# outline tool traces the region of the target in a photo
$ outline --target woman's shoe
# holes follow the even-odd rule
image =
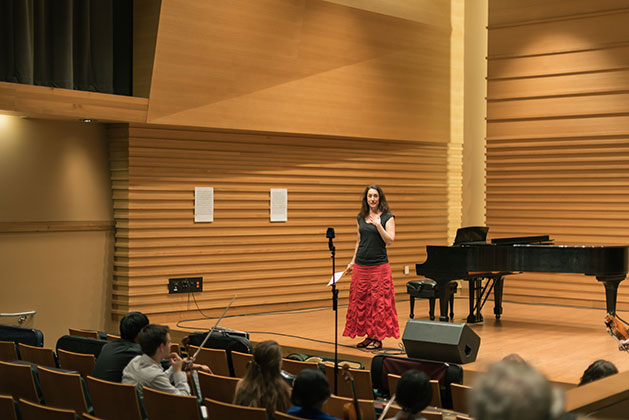
[[[373,341],[371,338],[367,337],[361,342],[356,345],[357,348],[365,348],[373,342]]]
[[[382,341],[375,339],[373,339],[365,348],[369,350],[377,350],[382,348]]]

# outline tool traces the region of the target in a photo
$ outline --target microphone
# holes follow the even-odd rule
[[[326,236],[330,242],[328,243],[330,251],[332,251],[334,250],[333,239],[335,236],[335,232],[333,227],[328,227],[327,229]]]

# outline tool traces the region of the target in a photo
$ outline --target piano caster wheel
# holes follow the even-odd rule
[[[409,318],[412,319],[414,318],[414,314],[409,314]]]
[[[496,314],[495,316],[496,320],[500,320],[501,316],[500,314]]]

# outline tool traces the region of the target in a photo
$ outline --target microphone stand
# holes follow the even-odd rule
[[[337,386],[338,382],[338,291],[336,287],[336,281],[334,281],[335,271],[335,247],[333,243],[334,233],[334,228],[328,228],[327,236],[329,240],[329,248],[331,253],[332,265],[332,300],[333,304],[332,308],[335,314],[335,318],[334,325],[335,323],[334,356],[335,361],[334,370],[334,394],[338,396],[338,390]]]

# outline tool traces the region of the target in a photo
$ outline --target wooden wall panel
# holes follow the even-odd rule
[[[353,1],[350,6],[322,0],[276,0],[203,2],[187,0],[163,0],[161,9],[148,117],[149,123],[291,133],[302,133],[370,138],[441,142],[448,143],[450,133],[450,2],[410,2],[404,6],[367,0]]]
[[[445,243],[447,239],[447,146],[425,143],[237,132],[145,125],[111,126],[113,180],[116,227],[116,244],[114,278],[114,313],[121,314],[133,309],[147,312],[155,322],[200,316],[196,305],[206,314],[218,314],[235,293],[238,297],[231,312],[248,313],[280,309],[317,307],[329,305],[330,289],[325,285],[331,274],[330,254],[325,236],[327,227],[332,226],[336,229],[337,269],[342,269],[350,260],[356,240],[355,218],[365,184],[374,183],[382,184],[396,217],[397,235],[390,256],[397,294],[405,295],[405,282],[414,277],[414,264],[424,260],[426,243]],[[215,207],[213,223],[193,223],[194,186],[214,186]],[[187,295],[167,295],[168,277],[204,276],[204,292],[196,295],[196,304]],[[288,223],[269,223],[269,188],[288,188]],[[340,284],[341,303],[347,303],[349,281]],[[403,275],[405,265],[409,266],[411,275]]]
[[[629,80],[629,32],[626,24],[629,14],[624,2],[538,1],[514,1],[490,1],[489,25],[487,136],[487,223],[493,236],[549,234],[557,243],[590,245],[603,244],[623,245],[629,243],[629,100],[626,87]],[[526,302],[551,302],[604,308],[603,285],[583,275],[527,273],[509,279],[505,287],[506,298]],[[629,309],[629,294],[620,285],[619,308]]]

